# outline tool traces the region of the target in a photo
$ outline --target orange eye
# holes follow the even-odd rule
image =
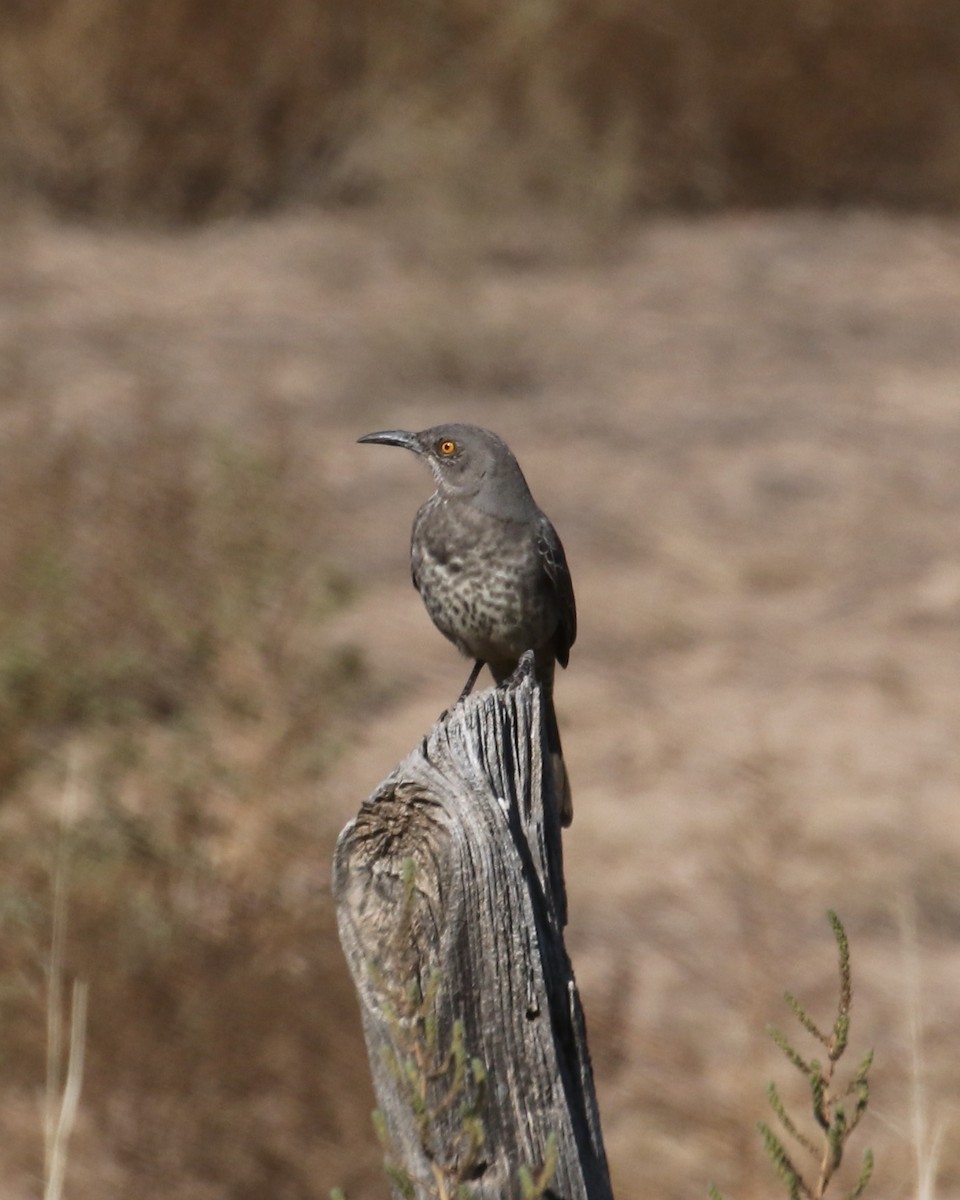
[[[438,451],[440,455],[448,457],[453,455],[456,451],[457,447],[455,441],[448,439],[444,439],[438,443]]]

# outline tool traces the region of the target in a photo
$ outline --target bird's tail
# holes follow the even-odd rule
[[[555,790],[558,801],[561,825],[565,828],[571,825],[573,817],[572,795],[568,775],[564,761],[560,736],[554,705],[551,686],[544,686],[543,691],[544,712],[548,747],[553,774]]]

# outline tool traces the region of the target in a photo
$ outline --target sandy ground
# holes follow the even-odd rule
[[[431,626],[408,582],[409,521],[431,486],[412,457],[353,441],[365,431],[471,419],[507,438],[565,542],[577,592],[581,634],[556,692],[577,817],[566,838],[571,950],[592,1028],[604,1127],[619,1196],[642,1196],[646,1179],[687,1178],[671,1195],[703,1195],[708,1177],[736,1196],[768,1194],[753,1144],[767,1077],[787,1072],[766,1047],[764,1021],[787,1021],[778,998],[787,987],[828,1005],[835,960],[824,910],[839,910],[854,944],[856,1048],[877,1047],[877,1086],[866,1137],[879,1156],[877,1197],[917,1195],[911,1159],[941,1128],[940,1191],[960,1193],[960,1101],[955,1048],[960,1019],[960,474],[960,223],[865,214],[764,216],[654,221],[591,248],[548,223],[488,231],[310,212],[174,235],[67,228],[30,215],[8,227],[0,277],[2,368],[63,425],[118,419],[143,393],[241,430],[271,407],[294,420],[337,514],[328,556],[359,584],[359,599],[332,627],[332,642],[361,647],[378,683],[379,704],[328,778],[321,801],[339,826],[455,696],[466,668]]]

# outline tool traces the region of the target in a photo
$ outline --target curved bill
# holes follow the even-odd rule
[[[370,433],[357,438],[358,443],[366,443],[390,445],[408,449],[414,451],[419,451],[420,447],[413,433],[401,430],[389,430]]]

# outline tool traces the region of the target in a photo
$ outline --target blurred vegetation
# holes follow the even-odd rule
[[[955,209],[960,191],[960,8],[950,0],[811,0],[657,3],[652,0],[523,0],[519,3],[340,3],[329,0],[10,0],[0,13],[0,172],[10,188],[27,189],[67,212],[166,220],[196,219],[307,198],[341,203],[410,194],[474,204],[530,202],[625,214],[646,207],[870,203]]]
[[[317,644],[316,625],[349,592],[346,583],[327,572],[318,540],[320,497],[307,491],[308,472],[297,468],[292,441],[277,418],[250,446],[230,443],[190,421],[166,415],[165,407],[150,397],[114,433],[73,431],[62,438],[47,430],[43,410],[9,429],[0,450],[0,507],[16,517],[0,525],[0,795],[41,751],[52,749],[74,728],[132,728],[151,721],[184,731],[196,709],[211,708],[236,720],[263,720],[268,704],[283,703],[283,712],[275,715],[288,742],[321,726],[331,671],[351,670],[351,663],[330,663]]]
[[[42,1089],[54,863],[65,859],[67,975],[91,981],[87,1064],[81,1111],[97,1130],[69,1174],[77,1191],[102,1192],[104,1171],[130,1177],[142,1197],[204,1194],[314,1196],[317,1172],[328,1158],[341,1179],[357,1182],[357,1163],[347,1159],[341,1121],[366,1122],[371,1102],[361,1080],[352,1097],[334,1096],[332,1079],[352,1076],[363,1052],[353,995],[340,960],[326,871],[333,838],[317,786],[359,701],[363,679],[359,657],[324,641],[325,618],[349,598],[349,587],[323,564],[324,494],[280,413],[266,411],[260,426],[228,438],[153,396],[111,423],[60,433],[42,403],[15,419],[11,408],[0,438],[0,850],[0,1047],[7,1121],[16,1095],[34,1096]],[[39,1179],[42,1145],[39,1109],[31,1102],[18,1137],[3,1138],[0,1153],[5,1191],[18,1177]]]
[[[41,1091],[53,864],[61,835],[69,862],[67,974],[91,980],[87,1073],[69,1177],[70,1195],[307,1200],[336,1180],[353,1196],[380,1196],[384,1187],[368,1120],[372,1101],[354,997],[337,943],[325,872],[333,840],[319,787],[369,688],[358,655],[327,643],[327,619],[350,590],[325,564],[326,496],[296,431],[258,396],[259,426],[218,433],[198,414],[196,379],[159,385],[152,356],[138,376],[139,407],[109,396],[103,419],[63,429],[33,358],[63,356],[69,370],[136,344],[140,328],[79,326],[58,342],[53,309],[36,305],[12,268],[8,308],[27,311],[0,354],[0,1066],[4,1081],[0,1167],[5,1195],[35,1194],[42,1171]],[[564,0],[430,4],[272,0],[9,0],[0,6],[0,198],[35,197],[66,215],[175,224],[305,202],[433,207],[555,206],[581,223],[654,209],[861,203],[956,210],[960,185],[960,7],[947,0],[743,0],[729,4]],[[616,948],[593,1049],[616,1089],[637,1158],[665,1161],[681,1195],[697,1174],[675,1148],[732,1159],[746,1181],[756,1167],[738,1092],[697,1140],[674,1135],[703,1121],[703,1094],[728,1097],[730,1079],[704,1081],[702,1013],[692,1002],[635,1018],[633,971]],[[521,321],[416,279],[401,320],[391,308],[363,327],[390,382],[523,395],[545,370],[538,309]],[[743,921],[713,959],[691,952],[677,994],[714,996],[718,961],[750,952],[760,965],[728,983],[727,1012],[761,1004],[774,930],[785,926],[779,848],[801,843],[765,791],[715,859],[718,885],[739,897]],[[948,934],[953,864],[945,848],[942,866],[918,883]],[[679,900],[665,888],[636,921],[651,940],[674,928]],[[56,812],[65,789],[76,797],[64,835]],[[28,288],[50,287],[40,267]],[[350,342],[350,371],[365,356]]]

